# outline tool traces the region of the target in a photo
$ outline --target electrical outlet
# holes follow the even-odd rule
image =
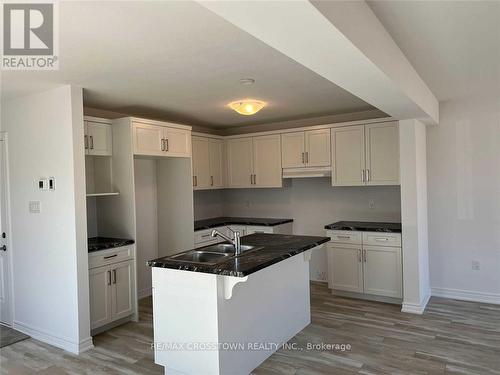
[[[480,262],[476,260],[473,260],[472,263],[472,270],[480,270]]]
[[[375,204],[374,200],[369,200],[369,207],[370,209],[374,209],[375,208]]]
[[[39,201],[29,201],[29,212],[34,214],[42,212],[41,211],[41,202]]]

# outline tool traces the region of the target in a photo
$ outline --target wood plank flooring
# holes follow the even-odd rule
[[[400,307],[381,303],[333,297],[323,283],[311,283],[312,323],[290,341],[294,349],[280,349],[253,372],[257,375],[295,374],[300,375],[335,374],[500,374],[500,306],[467,302],[438,298],[432,298],[424,315],[420,316],[400,313]],[[140,303],[140,322],[129,323],[94,337],[95,348],[79,356],[73,355],[32,339],[19,342],[0,350],[0,374],[163,374],[163,368],[154,364],[151,348],[152,334],[152,318],[151,299],[145,299]],[[308,351],[308,344],[350,344],[350,349],[317,347]]]

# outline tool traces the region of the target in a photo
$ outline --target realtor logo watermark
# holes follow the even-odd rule
[[[3,18],[3,54],[1,64],[2,68],[6,70],[53,70],[58,69],[58,37],[57,33],[58,19],[58,12],[57,3],[44,1],[46,2],[32,2],[28,3],[12,2],[5,2],[2,4]]]

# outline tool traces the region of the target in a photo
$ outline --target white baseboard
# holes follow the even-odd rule
[[[63,349],[74,354],[79,354],[92,348],[93,346],[92,338],[90,337],[80,341],[79,343],[76,343],[67,338],[56,336],[44,330],[30,326],[30,325],[17,321],[13,321],[13,328],[35,339],[56,347]]]
[[[405,313],[417,314],[419,315],[423,314],[432,294],[429,292],[419,304],[405,302],[403,301],[402,307],[401,311]]]
[[[468,301],[475,302],[493,304],[500,304],[500,294],[492,293],[488,293],[472,291],[455,289],[448,288],[444,288],[432,287],[432,296]]]
[[[144,288],[146,289],[138,290],[137,295],[138,300],[148,297],[152,295],[152,288]]]

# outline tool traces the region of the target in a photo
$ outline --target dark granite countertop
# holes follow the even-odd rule
[[[240,217],[217,217],[208,219],[198,220],[194,222],[194,230],[197,231],[198,230],[209,229],[221,226],[234,225],[245,225],[268,226],[274,226],[283,224],[293,222],[293,219],[287,218],[262,218]]]
[[[363,231],[379,232],[394,233],[401,233],[401,223],[377,222],[369,222],[347,221],[340,221],[332,224],[325,225],[324,229],[335,230],[340,230]]]
[[[152,267],[168,268],[189,271],[222,275],[229,276],[243,277],[315,247],[329,241],[330,237],[304,236],[259,233],[241,237],[241,245],[249,245],[262,248],[255,250],[251,250],[237,257],[232,257],[225,262],[213,265],[206,265],[202,264],[181,262],[165,257],[149,261],[147,264]]]
[[[107,249],[120,247],[136,243],[135,241],[130,239],[123,239],[104,237],[93,237],[88,239],[88,253],[92,252]]]

